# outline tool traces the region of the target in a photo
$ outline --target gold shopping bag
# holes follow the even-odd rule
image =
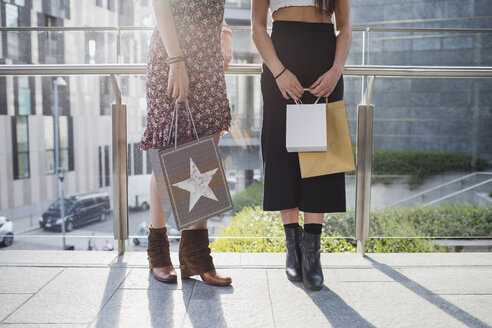
[[[327,128],[327,151],[323,152],[300,152],[298,153],[302,178],[306,178],[343,172],[355,171],[355,166],[346,109],[344,100],[335,102],[326,104],[327,114],[326,112]]]

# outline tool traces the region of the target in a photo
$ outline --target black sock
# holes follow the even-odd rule
[[[290,229],[294,229],[300,226],[299,225],[298,223],[292,223],[290,224],[284,224],[284,227]]]
[[[304,231],[308,233],[315,234],[321,234],[322,230],[322,224],[304,224]]]

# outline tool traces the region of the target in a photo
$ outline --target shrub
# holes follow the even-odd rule
[[[409,184],[410,188],[414,188],[421,184],[425,178],[431,175],[449,171],[459,171],[464,172],[481,171],[488,167],[488,163],[485,159],[468,154],[448,152],[399,151],[382,150],[373,150],[372,171],[373,175],[410,175]]]
[[[210,246],[212,251],[219,252],[285,252],[285,244],[283,226],[281,223],[279,212],[268,212],[262,211],[260,207],[247,207],[233,217],[229,226],[222,229],[219,237],[236,237],[232,238],[216,239]],[[324,232],[322,237],[329,237],[322,239],[321,246],[322,252],[354,252],[356,249],[355,244],[348,239],[344,238],[336,238],[334,233],[328,235]],[[299,221],[303,221],[302,214]]]
[[[466,204],[444,204],[435,206],[387,208],[371,212],[371,233],[372,237],[366,244],[366,252],[433,252],[441,249],[431,241],[436,237],[485,236],[492,236],[492,206],[484,207]],[[278,212],[265,212],[258,208],[246,207],[233,218],[231,224],[220,232],[220,237],[236,237],[229,239],[218,239],[210,245],[214,252],[285,252],[285,244],[282,224]],[[354,233],[354,210],[343,213],[330,214],[326,216],[323,227],[321,248],[322,252],[356,252],[356,242],[352,237]],[[301,225],[303,220],[302,213],[300,219]],[[428,238],[415,238],[413,237],[430,237]]]
[[[232,199],[234,207],[233,211],[233,215],[241,211],[244,207],[249,206],[258,206],[262,205],[263,195],[263,183],[254,183],[249,186],[242,191],[237,193],[232,196]]]
[[[468,237],[472,236],[481,237],[488,237],[492,236],[492,206],[485,207],[465,203],[459,204],[455,203],[453,204],[441,204],[432,206],[400,207],[379,209],[371,212],[371,226],[370,235],[376,237],[386,237],[390,236],[397,237]],[[327,231],[337,231],[344,236],[348,236],[352,235],[354,230],[355,214],[353,210],[344,213],[328,214],[323,228]]]

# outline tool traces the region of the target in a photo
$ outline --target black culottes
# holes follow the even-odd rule
[[[263,72],[261,76],[261,86],[263,97],[263,123],[261,140],[264,170],[264,194],[263,209],[267,211],[273,211],[296,208],[302,211],[315,213],[346,212],[345,185],[345,178],[344,173],[340,173],[302,179],[300,173],[298,154],[286,152],[286,105],[295,103],[292,99],[286,100],[282,95],[269,69],[263,64]],[[332,67],[334,61],[336,45],[336,39],[333,23],[312,23],[281,21],[274,21],[271,38],[278,56],[281,61],[297,78],[303,87],[307,88]],[[343,77],[341,77],[335,89],[328,97],[328,102],[334,102],[343,99]],[[302,103],[315,103],[316,97],[306,91],[302,98]],[[325,102],[325,98],[321,98],[319,102]]]

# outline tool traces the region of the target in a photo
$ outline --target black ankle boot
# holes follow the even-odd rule
[[[289,280],[294,281],[302,281],[302,269],[301,265],[302,257],[301,247],[302,233],[302,229],[299,225],[295,228],[288,228],[284,227],[284,229],[286,240],[286,273]]]
[[[320,261],[320,234],[313,234],[304,232],[302,242],[302,275],[304,287],[311,290],[320,290],[322,287],[324,279]]]

